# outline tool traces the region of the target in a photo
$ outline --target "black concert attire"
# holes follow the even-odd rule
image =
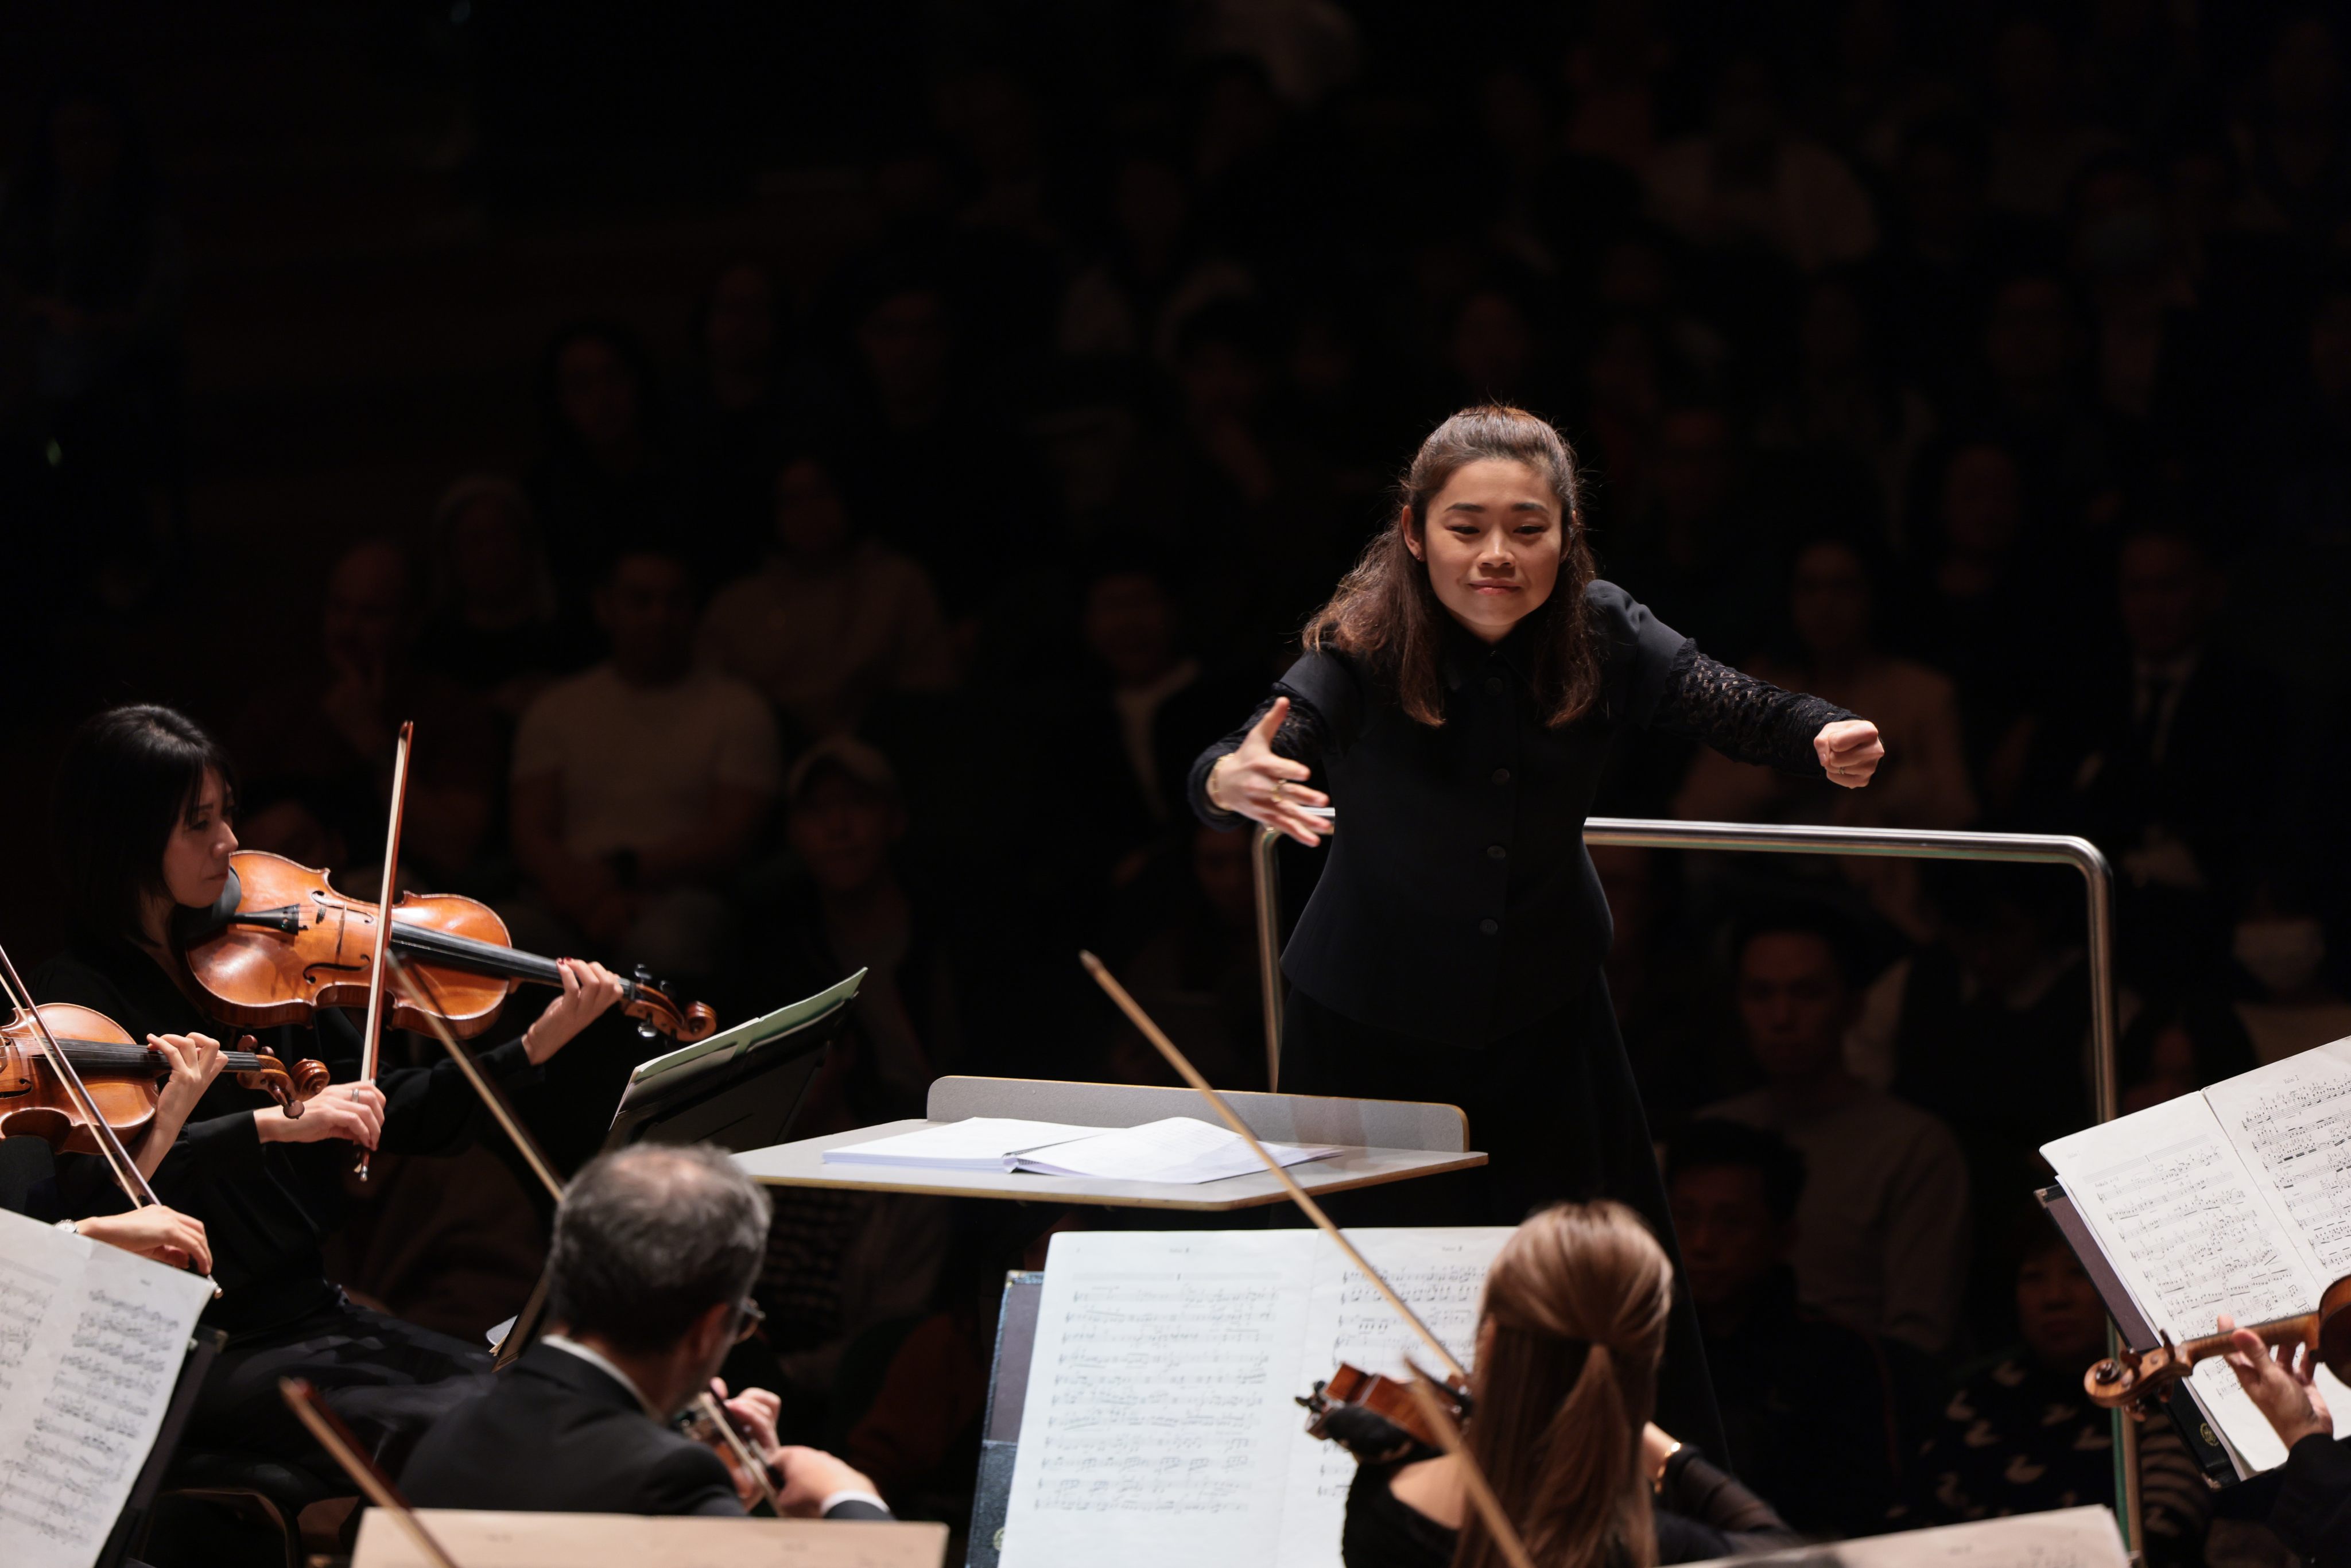
[[[2351,1449],[2325,1435],[2313,1434],[2294,1444],[2281,1471],[2283,1481],[2270,1515],[2271,1525],[2309,1568],[2343,1568],[2351,1563]]]
[[[1697,1562],[1793,1545],[1798,1539],[1770,1506],[1687,1445],[1668,1458],[1653,1513],[1659,1563]],[[1390,1483],[1406,1460],[1361,1465],[1349,1490],[1342,1541],[1343,1568],[1443,1568],[1452,1562],[1458,1534],[1395,1497]]]
[[[1290,981],[1280,1086],[1285,1092],[1459,1104],[1490,1160],[1445,1215],[1410,1214],[1406,1223],[1514,1223],[1550,1200],[1614,1197],[1639,1210],[1680,1265],[1652,1142],[1601,970],[1614,928],[1581,836],[1612,737],[1629,727],[1700,738],[1733,758],[1820,778],[1813,740],[1823,725],[1854,716],[1815,697],[1785,692],[1712,661],[1613,583],[1593,581],[1583,595],[1602,674],[1598,697],[1584,716],[1554,729],[1533,710],[1529,672],[1552,613],[1540,608],[1491,647],[1457,630],[1445,659],[1445,725],[1421,726],[1349,655],[1310,652],[1273,688],[1292,702],[1274,749],[1312,766],[1339,814],[1325,868],[1282,956]],[[1659,1395],[1659,1424],[1710,1452],[1725,1452],[1687,1290],[1677,1291]],[[1195,762],[1189,790],[1203,820],[1228,828],[1242,820],[1212,808],[1204,790],[1215,761],[1238,748],[1270,703]]]
[[[1896,1374],[1881,1346],[1868,1335],[1799,1303],[1792,1271],[1782,1265],[1758,1284],[1747,1317],[1734,1333],[1706,1336],[1707,1356],[1734,1465],[1741,1479],[1767,1497],[1793,1527],[1816,1535],[1844,1537],[1875,1533],[1899,1496],[1903,1428]]]
[[[418,1507],[527,1511],[741,1516],[745,1511],[716,1451],[652,1418],[631,1386],[573,1351],[542,1341],[525,1353],[488,1395],[455,1409],[423,1437],[399,1478],[402,1490]],[[828,1519],[888,1520],[890,1513],[865,1501],[843,1500],[826,1512]]]
[[[162,1201],[204,1224],[222,1294],[202,1319],[231,1335],[201,1391],[185,1439],[190,1447],[264,1454],[305,1466],[329,1481],[340,1474],[279,1398],[276,1381],[286,1375],[308,1378],[389,1467],[452,1404],[486,1385],[489,1364],[486,1350],[350,1303],[327,1278],[319,1247],[341,1217],[341,1186],[358,1150],[347,1141],[263,1145],[253,1114],[275,1102],[223,1076],[207,1090],[150,1182]],[[132,1035],[203,1032],[233,1045],[240,1031],[210,1019],[151,956],[125,941],[80,938],[40,969],[34,988],[45,1001],[79,1003],[107,1014]],[[430,1067],[385,1069],[375,1080],[387,1103],[380,1147],[390,1154],[454,1154],[471,1140],[480,1103],[453,1062]],[[346,1010],[321,1009],[313,1026],[253,1031],[285,1061],[314,1057],[329,1068],[332,1094],[359,1076],[359,1026]],[[535,1075],[519,1038],[477,1054],[483,1071],[511,1089]]]

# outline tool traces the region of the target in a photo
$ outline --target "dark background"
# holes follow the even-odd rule
[[[0,57],[0,497],[8,542],[0,925],[25,967],[58,941],[41,829],[52,758],[74,722],[110,702],[172,702],[225,732],[264,733],[312,678],[326,573],[353,543],[392,538],[416,560],[402,656],[426,664],[449,614],[434,504],[461,475],[524,481],[560,599],[547,676],[594,655],[587,591],[612,547],[657,532],[691,559],[705,594],[761,568],[768,477],[785,454],[820,453],[860,532],[924,569],[955,655],[954,690],[881,690],[851,708],[903,779],[910,823],[893,862],[934,938],[958,1071],[1157,1079],[1076,976],[1077,945],[1144,965],[1232,1083],[1261,1077],[1242,861],[1140,784],[1116,741],[1112,691],[1194,655],[1193,713],[1163,731],[1162,775],[1241,718],[1338,574],[1390,513],[1388,485],[1435,420],[1488,396],[1552,417],[1582,453],[1602,569],[1717,657],[1844,701],[1886,724],[1895,761],[1869,796],[1690,775],[1686,749],[1628,737],[1602,809],[2090,833],[2118,863],[2129,1005],[2342,1007],[2345,839],[2336,783],[2351,753],[2351,102],[2342,7],[2259,3],[1353,5],[221,3],[11,5]],[[1752,1081],[1728,1020],[1728,931],[1759,906],[1805,903],[1844,922],[1864,982],[1897,962],[1993,963],[1952,931],[2006,930],[2032,962],[2078,962],[2080,891],[2054,871],[1968,880],[1635,855],[1604,862],[1624,944],[1611,979],[1659,1124]],[[585,319],[647,361],[625,476],[565,430],[545,388],[558,332]],[[805,894],[778,815],[726,892],[749,946],[708,988],[729,1017],[781,1002],[795,968],[763,936]],[[713,287],[747,267],[768,281],[775,320],[748,413],[717,413],[703,321]],[[2243,928],[2315,921],[2326,955],[2284,992],[2245,967]],[[559,1147],[593,1139],[595,1085],[636,1048],[616,1034],[544,1124]],[[495,826],[443,883],[497,900],[524,882]],[[2087,1118],[2072,1050],[2032,1062],[2023,1092]],[[904,306],[937,363],[890,370],[874,323]],[[1841,632],[1790,593],[1803,562],[1836,578]],[[816,737],[785,715],[788,754]]]

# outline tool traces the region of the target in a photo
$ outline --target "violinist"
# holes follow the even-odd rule
[[[340,1217],[342,1182],[358,1148],[423,1154],[455,1153],[469,1138],[480,1108],[454,1063],[383,1071],[373,1084],[356,1082],[360,1032],[350,1014],[321,1008],[298,1050],[277,1030],[280,1059],[314,1058],[329,1065],[332,1084],[293,1114],[258,1092],[219,1079],[204,1090],[152,1178],[160,1197],[205,1226],[222,1292],[204,1317],[231,1338],[208,1375],[193,1414],[187,1441],[326,1466],[276,1391],[279,1375],[306,1376],[381,1455],[392,1455],[488,1364],[482,1350],[352,1304],[325,1276],[319,1243]],[[165,706],[127,706],[97,715],[74,733],[59,766],[52,810],[52,843],[74,928],[68,947],[35,978],[39,999],[94,1007],[139,1037],[218,1050],[174,939],[175,921],[213,904],[227,883],[235,778],[224,749],[194,722]],[[480,1053],[484,1071],[517,1085],[620,997],[622,982],[597,965],[564,960],[562,994],[523,1036]]]
[[[2316,1346],[2272,1346],[2229,1313],[2220,1313],[2216,1326],[2233,1342],[2225,1358],[2241,1387],[2288,1450],[2269,1514],[2271,1526],[2305,1563],[2328,1566],[2351,1563],[2351,1448],[2335,1440],[2334,1417],[2314,1379],[2322,1363]]]
[[[1489,1160],[1449,1215],[1381,1216],[1389,1222],[1516,1222],[1536,1204],[1612,1197],[1634,1205],[1670,1244],[1670,1223],[1642,1109],[1601,972],[1612,926],[1582,835],[1612,737],[1623,728],[1650,728],[1701,739],[1735,758],[1859,789],[1885,754],[1874,725],[1817,698],[1784,691],[1715,662],[1617,586],[1598,580],[1583,525],[1577,458],[1549,423],[1514,407],[1479,406],[1454,414],[1426,438],[1401,481],[1402,506],[1305,630],[1306,651],[1246,724],[1197,758],[1190,778],[1194,806],[1212,827],[1232,828],[1244,817],[1312,846],[1334,832],[1328,864],[1282,956],[1290,981],[1279,1085],[1284,1092],[1458,1104]],[[1661,1398],[1671,1421],[1709,1443],[1717,1427],[1694,1316],[1677,1306]]]
[[[716,1450],[675,1430],[670,1421],[705,1388],[726,1396],[715,1375],[728,1352],[758,1324],[749,1296],[765,1252],[770,1216],[768,1196],[724,1154],[708,1146],[635,1145],[592,1160],[569,1183],[556,1214],[548,1268],[549,1333],[527,1351],[488,1395],[451,1413],[423,1439],[399,1480],[418,1507],[566,1512],[740,1515],[746,1511],[736,1483]],[[824,1451],[780,1445],[775,1434],[776,1396],[755,1388],[725,1401],[754,1455],[768,1466],[784,1513],[846,1520],[886,1520],[892,1516],[866,1478]]]
[[[1466,1445],[1541,1568],[1644,1568],[1787,1546],[1795,1539],[1768,1504],[1650,1423],[1672,1292],[1672,1270],[1664,1249],[1632,1209],[1609,1201],[1552,1206],[1520,1224],[1489,1268],[1481,1305]],[[1500,1568],[1506,1560],[1469,1507],[1458,1461],[1423,1450],[1361,1467],[1349,1492],[1342,1546],[1345,1568]]]

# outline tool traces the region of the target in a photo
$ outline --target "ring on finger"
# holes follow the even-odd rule
[[[1278,801],[1284,800],[1286,796],[1287,779],[1277,779],[1273,793],[1273,799]]]

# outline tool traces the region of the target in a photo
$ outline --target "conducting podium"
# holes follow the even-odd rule
[[[946,1076],[930,1086],[925,1116],[740,1152],[737,1161],[765,1185],[1207,1212],[1231,1211],[1288,1202],[1279,1179],[1262,1169],[1214,1180],[1178,1183],[1014,1171],[852,1164],[826,1160],[826,1153],[981,1118],[1057,1124],[1078,1129],[1139,1128],[1175,1117],[1212,1124],[1215,1113],[1188,1088]],[[1235,1092],[1225,1096],[1255,1134],[1270,1143],[1336,1147],[1333,1154],[1290,1166],[1290,1175],[1316,1197],[1484,1166],[1488,1155],[1469,1148],[1467,1119],[1458,1108],[1441,1104]]]

